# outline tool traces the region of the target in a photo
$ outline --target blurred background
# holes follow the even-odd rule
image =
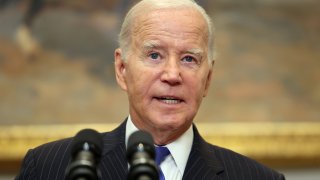
[[[120,123],[128,114],[126,94],[118,87],[115,81],[113,63],[113,53],[117,45],[117,37],[122,20],[129,7],[137,1],[127,0],[0,0],[0,126],[7,127],[21,126],[93,123]],[[198,2],[207,10],[215,25],[216,35],[217,55],[210,92],[204,101],[196,118],[196,123],[298,123],[320,123],[320,0],[314,0],[199,0]],[[288,179],[320,179],[320,168],[318,163],[313,166],[289,168],[285,166],[275,168],[284,173]],[[12,179],[17,170],[9,171],[1,171],[0,179]]]

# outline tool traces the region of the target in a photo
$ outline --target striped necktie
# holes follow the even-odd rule
[[[160,165],[164,160],[170,153],[170,152],[167,147],[163,146],[157,146],[155,147],[156,151],[156,163],[158,166],[160,171],[159,174],[159,180],[165,180],[164,174],[163,173],[160,167]]]

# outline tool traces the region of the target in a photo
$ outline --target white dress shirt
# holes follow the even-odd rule
[[[160,167],[165,177],[165,179],[170,180],[181,180],[183,176],[183,175],[187,162],[191,149],[193,141],[193,129],[191,125],[188,130],[176,140],[175,141],[165,146],[169,149],[170,153],[166,158],[160,165]],[[138,129],[133,123],[131,119],[130,115],[129,115],[126,126],[126,145],[127,147],[127,142],[130,135],[134,132],[138,130]]]

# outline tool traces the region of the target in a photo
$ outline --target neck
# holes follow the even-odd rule
[[[140,130],[143,130],[149,132],[152,136],[155,144],[158,145],[165,145],[169,144],[173,142],[177,139],[187,131],[191,125],[192,124],[186,124],[183,126],[179,126],[178,128],[174,128],[167,126],[166,127],[150,126],[149,125],[145,123],[141,123],[132,119],[132,123]]]

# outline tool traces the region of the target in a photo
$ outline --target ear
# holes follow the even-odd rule
[[[122,58],[122,52],[120,48],[119,48],[117,49],[116,49],[114,54],[115,60],[115,71],[116,79],[118,84],[123,90],[127,91],[127,86],[125,77],[126,75],[126,65],[123,59]]]
[[[207,76],[205,87],[205,88],[204,92],[203,97],[206,97],[208,93],[211,82],[212,75],[213,69],[214,61],[215,60],[211,61],[211,65],[209,65],[210,67],[209,72]]]

